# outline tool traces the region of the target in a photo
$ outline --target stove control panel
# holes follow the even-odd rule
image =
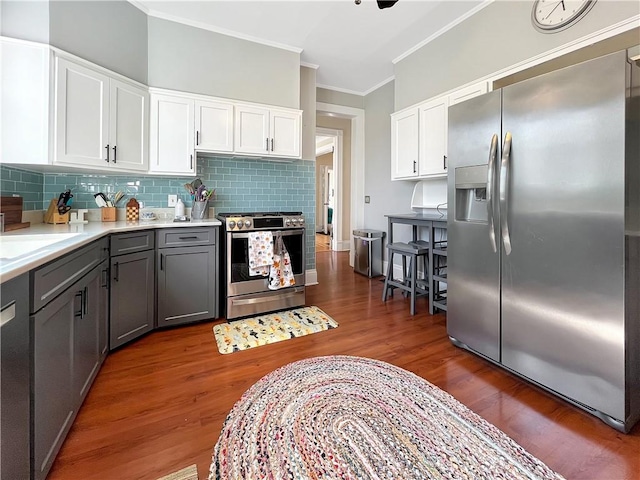
[[[246,217],[239,217],[229,216],[224,219],[225,223],[225,227],[227,231],[244,231],[267,230],[278,230],[296,228],[303,228],[305,225],[305,218],[301,215],[293,215],[291,216],[268,216]]]

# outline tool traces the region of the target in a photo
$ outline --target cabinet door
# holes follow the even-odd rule
[[[270,110],[270,127],[271,133],[270,146],[270,155],[277,156],[296,157],[300,157],[301,133],[301,116],[299,113],[276,110]]]
[[[151,94],[151,123],[149,161],[150,171],[158,173],[195,174],[194,143],[194,101],[189,99],[167,95]]]
[[[195,108],[196,150],[228,152],[233,151],[233,104],[229,104],[220,102],[200,101],[195,101]]]
[[[392,168],[391,177],[392,179],[412,178],[418,175],[419,131],[419,113],[417,108],[401,113],[392,115],[391,127],[392,131],[391,145],[392,149],[392,159],[391,164]]]
[[[216,314],[215,294],[217,287],[215,264],[215,247],[210,245],[205,247],[185,247],[158,249],[158,326],[168,326],[191,322],[199,320],[214,318]]]
[[[104,168],[110,158],[109,139],[108,141],[109,116],[108,112],[109,78],[106,76],[62,58],[56,58],[55,133],[55,163],[88,166],[98,166]]]
[[[37,480],[45,478],[71,426],[75,413],[72,400],[72,377],[73,343],[72,332],[75,314],[81,307],[81,300],[77,290],[72,287],[33,316],[33,419],[33,478]]]
[[[119,170],[148,171],[149,94],[143,89],[111,78],[110,83],[110,112],[109,143],[111,150],[110,158],[113,165]]]
[[[154,289],[154,277],[155,273],[154,260],[154,250],[118,256],[111,259],[110,317],[110,350],[118,347],[152,330],[153,326],[155,294]]]
[[[269,110],[267,109],[244,105],[238,105],[235,110],[235,119],[234,142],[236,152],[258,155],[268,155],[270,147],[269,142],[270,135],[269,126]]]
[[[448,104],[446,96],[424,104],[420,106],[420,120],[419,169],[419,176],[442,176],[447,174],[447,159],[446,155],[447,141],[447,134]]]
[[[76,289],[76,294],[80,299],[79,309],[74,312],[73,333],[73,367],[72,372],[74,397],[72,401],[74,405],[81,405],[98,371],[101,361],[99,334],[100,330],[101,290],[101,268],[95,268],[81,281]]]
[[[99,330],[98,334],[99,342],[99,348],[101,359],[101,363],[106,358],[109,348],[109,270],[110,266],[107,260],[100,265],[100,288],[98,326]]]

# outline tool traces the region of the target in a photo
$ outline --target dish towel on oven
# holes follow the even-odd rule
[[[270,270],[268,288],[271,290],[275,290],[295,285],[295,278],[292,269],[290,256],[284,244],[281,233],[277,231],[276,236],[274,249],[273,264]]]
[[[254,232],[249,232],[248,242],[249,272],[249,276],[269,276],[270,268],[274,263],[274,250],[273,235],[271,231],[258,231]]]

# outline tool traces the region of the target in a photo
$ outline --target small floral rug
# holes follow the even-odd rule
[[[307,359],[288,364],[266,375],[244,393],[228,415],[214,449],[209,480],[263,479],[474,479],[521,479],[558,480],[563,478],[497,428],[470,410],[447,393],[411,372],[381,361],[353,356],[327,356]]]
[[[338,327],[338,323],[316,306],[310,306],[263,315],[216,325],[212,328],[220,354],[226,354],[268,344],[303,336]]]

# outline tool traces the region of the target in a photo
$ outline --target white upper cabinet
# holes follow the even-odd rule
[[[301,116],[300,112],[293,112],[282,110],[271,109],[270,114],[270,128],[271,132],[270,149],[270,155],[282,157],[301,157]]]
[[[446,95],[430,99],[414,107],[392,114],[391,131],[392,158],[391,163],[392,170],[391,175],[392,180],[416,180],[445,177],[447,176],[448,108],[453,105],[488,92],[488,82],[481,82],[458,90]]]
[[[120,169],[143,171],[148,170],[148,143],[149,121],[149,95],[146,90],[111,78],[110,83],[110,116],[109,143],[111,150],[110,161]]]
[[[269,109],[263,107],[243,104],[235,106],[235,146],[234,151],[238,153],[268,157],[284,157],[301,158],[301,112],[296,110],[290,110],[274,108]]]
[[[229,152],[233,152],[233,123],[234,107],[232,103],[228,103],[213,101],[195,100],[195,109],[196,150],[201,151],[208,151]]]
[[[195,174],[194,129],[194,100],[180,96],[151,93],[151,100],[150,165],[149,169],[151,173],[174,174],[182,174],[191,175]]]
[[[237,105],[235,111],[235,152],[256,155],[268,155],[269,151],[269,139],[270,135],[269,126],[269,110],[265,108],[261,108],[247,105]]]
[[[420,177],[437,176],[444,176],[447,172],[447,141],[448,101],[448,97],[441,97],[421,105],[420,109],[419,158],[419,167],[418,171]]]
[[[118,171],[146,171],[148,167],[147,137],[148,133],[148,95],[146,90],[108,76],[95,70],[58,56],[56,62],[55,93],[54,164],[84,167]]]
[[[410,179],[418,177],[419,131],[419,112],[418,108],[413,108],[403,112],[392,114],[391,125],[391,147],[392,151],[391,168],[391,176],[392,180],[399,179]]]
[[[56,57],[55,119],[55,164],[65,164],[100,167],[104,168],[110,161],[110,147],[108,138],[109,128],[109,80],[107,76],[63,58]]]

